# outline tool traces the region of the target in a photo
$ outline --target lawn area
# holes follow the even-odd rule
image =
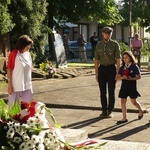
[[[86,63],[80,62],[71,62],[67,63],[68,67],[94,67],[94,62],[84,62]]]
[[[84,62],[86,63],[80,62],[69,62],[67,63],[68,67],[79,67],[80,69],[80,67],[84,68],[88,68],[89,66],[89,68],[94,67],[94,62]],[[148,64],[148,59],[141,59],[141,68],[146,69]]]

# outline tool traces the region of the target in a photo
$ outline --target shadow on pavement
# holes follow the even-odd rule
[[[144,130],[148,127],[146,126],[150,126],[148,122],[147,124],[134,128],[127,131],[123,132],[119,134],[117,134],[113,136],[106,137],[105,139],[110,140],[121,140],[125,138],[130,136],[131,135],[135,134]]]
[[[101,120],[102,120],[102,119],[98,117],[94,117],[96,118],[93,118],[86,120],[74,123],[70,124],[66,126],[62,126],[62,128],[66,128],[79,129],[86,126],[90,126],[89,125]]]
[[[118,134],[104,138],[104,139],[111,140],[121,140],[131,135],[136,134],[136,133],[146,129],[146,125],[147,126],[149,125],[150,127],[149,123],[147,124],[146,124],[142,126],[126,131],[119,134]],[[138,120],[139,119],[135,119],[133,120],[123,124],[115,124],[115,125],[104,129],[99,131],[97,131],[93,133],[89,134],[89,138],[95,138],[107,133],[108,133],[117,129],[125,126],[133,122]]]

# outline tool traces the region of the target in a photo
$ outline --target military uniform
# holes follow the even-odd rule
[[[98,79],[100,91],[100,96],[102,108],[102,111],[105,113],[110,113],[113,111],[115,102],[115,87],[116,79],[115,81],[116,71],[116,59],[120,59],[121,57],[119,44],[115,41],[110,39],[106,42],[107,41],[103,40],[97,43],[96,49],[95,52],[95,60],[98,60],[100,65],[99,64],[98,71]],[[107,95],[107,90],[106,88],[108,84],[108,101],[107,103],[107,98],[106,93]],[[109,28],[106,28],[106,32],[108,29],[110,32]],[[104,30],[103,32],[105,32]]]
[[[99,42],[98,42],[95,53],[95,59],[98,60],[99,60],[100,64],[106,66],[111,65],[116,63],[116,58],[120,58],[120,49],[118,43],[113,40],[110,39],[106,44],[104,40],[103,40]]]

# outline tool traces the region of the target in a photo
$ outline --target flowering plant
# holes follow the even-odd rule
[[[55,74],[56,70],[56,69],[53,65],[51,61],[46,60],[46,61],[41,63],[40,65],[40,69],[47,75],[49,75],[53,76]]]
[[[4,101],[3,99],[0,99],[0,150],[87,150],[100,149],[101,146],[105,144],[105,143],[99,145],[93,146],[89,144],[93,144],[97,143],[97,141],[88,139],[84,141],[77,143],[71,144],[65,143],[65,140],[63,136],[60,131],[60,126],[56,124],[55,118],[54,117],[50,109],[46,107],[44,103],[34,100],[33,101],[29,103],[23,101],[13,104],[12,108],[8,108],[8,106]],[[50,115],[52,120],[56,127],[52,127],[49,123],[45,116],[47,111]],[[0,85],[2,85],[1,82]],[[89,145],[91,146],[86,146]]]
[[[5,150],[9,149],[26,150],[60,150],[60,148],[64,146],[64,139],[60,132],[59,128],[55,128],[51,127],[49,123],[45,117],[45,111],[47,110],[50,114],[53,121],[55,122],[55,119],[50,110],[48,108],[47,109],[43,103],[37,101],[33,101],[29,104],[25,102],[21,101],[21,107],[18,106],[20,105],[16,105],[12,106],[11,110],[7,110],[7,104],[2,100],[0,100],[0,104],[1,108],[0,117],[1,118],[0,123],[0,133],[1,137],[0,142],[0,149]]]

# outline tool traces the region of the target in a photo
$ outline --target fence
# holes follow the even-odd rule
[[[148,55],[142,55],[141,58],[141,62],[146,62],[144,63],[149,62],[149,58],[150,58]]]

